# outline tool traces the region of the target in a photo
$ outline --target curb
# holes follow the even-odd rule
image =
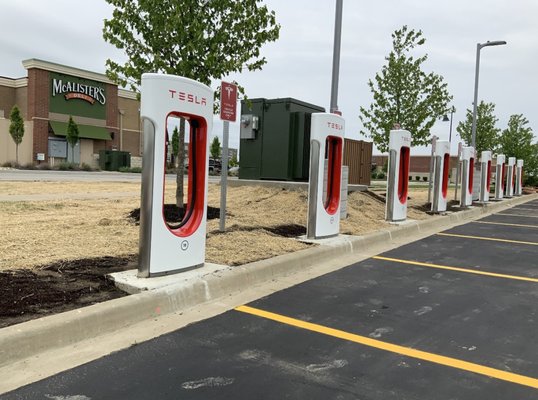
[[[4,366],[36,355],[43,352],[73,344],[91,338],[115,331],[145,320],[176,312],[238,292],[244,288],[263,284],[301,271],[305,271],[319,265],[343,256],[356,254],[381,244],[392,244],[397,241],[412,241],[413,235],[430,233],[523,203],[538,199],[538,194],[532,194],[476,207],[458,212],[421,221],[412,221],[392,229],[385,229],[363,236],[342,236],[343,240],[339,243],[308,249],[234,267],[229,267],[214,271],[180,285],[168,286],[155,290],[147,291],[121,298],[7,327],[0,330],[0,366]]]

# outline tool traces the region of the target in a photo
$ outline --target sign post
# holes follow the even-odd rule
[[[220,108],[220,118],[223,122],[223,147],[221,159],[222,168],[221,169],[221,189],[220,214],[219,230],[224,233],[225,230],[225,218],[226,206],[227,186],[228,164],[228,153],[229,131],[229,122],[235,122],[237,111],[237,86],[234,84],[221,81]]]

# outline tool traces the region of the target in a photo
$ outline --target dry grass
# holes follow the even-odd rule
[[[140,183],[116,182],[40,182],[0,182],[0,195],[21,195],[44,194],[82,193],[107,192],[131,192],[140,191]]]
[[[19,268],[33,268],[53,261],[103,256],[121,256],[138,252],[139,227],[128,220],[127,215],[133,209],[139,207],[139,197],[117,200],[73,200],[30,202],[0,202],[0,224],[2,231],[0,238],[0,270]],[[305,191],[291,191],[261,187],[232,187],[228,188],[226,234],[218,233],[219,219],[208,221],[207,262],[235,265],[267,258],[309,247],[303,243],[276,235],[264,229],[293,224],[306,226],[307,196]],[[357,192],[349,195],[348,202],[348,218],[341,222],[341,233],[359,235],[382,228],[392,228],[384,219],[384,203],[366,194]],[[121,191],[134,192],[140,189],[138,183],[113,183],[29,182],[21,183],[10,182],[1,184],[2,189],[8,189],[11,194],[51,193],[108,191],[113,192]],[[428,214],[415,210],[411,206],[423,204],[427,197],[427,189],[412,189],[408,218],[417,219],[429,218]],[[209,185],[208,196],[209,206],[220,207],[220,185]],[[174,188],[169,184],[166,197],[171,203],[174,196]]]

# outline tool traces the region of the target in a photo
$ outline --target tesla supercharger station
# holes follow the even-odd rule
[[[446,211],[447,207],[447,199],[449,178],[450,162],[450,141],[438,140],[435,142],[434,159],[434,183],[433,198],[431,206],[431,211],[437,213]]]
[[[142,75],[141,96],[141,116],[143,123],[143,160],[140,228],[139,263],[138,276],[144,277],[182,271],[203,265],[205,258],[208,160],[208,135],[212,130],[213,110],[213,91],[208,87],[196,81],[182,77],[152,73]],[[169,117],[185,118],[187,122],[189,139],[188,157],[189,161],[187,204],[183,220],[177,225],[168,224],[163,217],[167,130],[167,121]]]
[[[505,174],[505,155],[499,154],[496,158],[496,173],[495,196],[495,200],[502,200],[504,196]]]
[[[475,170],[475,151],[473,147],[463,147],[461,151],[461,188],[460,207],[463,208],[468,207],[472,205],[474,172]]]
[[[341,179],[343,155],[343,147],[345,127],[345,122],[343,118],[335,114],[325,113],[313,113],[311,117],[309,190],[307,228],[307,239],[316,239],[337,236],[339,232]],[[327,158],[326,199],[323,199],[325,162]]]
[[[491,165],[492,155],[491,151],[482,151],[481,156],[481,175],[480,184],[479,201],[483,203],[489,202],[490,189],[491,181]]]
[[[411,139],[411,132],[404,130],[391,130],[389,138],[389,167],[387,181],[387,191],[385,220],[393,222],[406,220],[409,171]]]
[[[505,197],[509,197],[510,198],[514,196],[514,188],[515,182],[514,184],[515,170],[516,158],[514,157],[509,157],[508,159],[507,170],[506,189],[505,193]]]
[[[523,167],[523,159],[518,159],[516,162],[515,178],[514,187],[514,195],[517,196],[521,196],[522,194],[522,189]]]

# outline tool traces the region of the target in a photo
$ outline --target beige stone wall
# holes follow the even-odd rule
[[[16,161],[16,146],[9,132],[10,121],[9,118],[0,119],[0,165],[8,161]],[[29,121],[25,121],[25,131],[22,142],[19,146],[19,164],[25,164],[35,161],[32,159],[33,139],[33,123]]]
[[[94,147],[93,144],[93,140],[89,139],[82,139],[81,137],[80,142],[80,160],[81,164],[84,163],[89,165],[93,167],[95,167],[98,165],[94,165],[94,160],[93,151]]]

